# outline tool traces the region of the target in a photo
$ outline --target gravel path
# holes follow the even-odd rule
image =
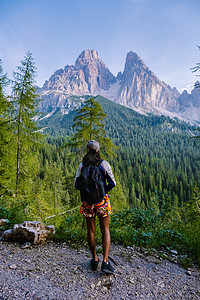
[[[71,299],[157,299],[200,299],[200,270],[194,267],[190,273],[176,264],[150,256],[146,256],[137,251],[132,248],[125,249],[124,247],[112,245],[110,255],[117,263],[114,275],[105,275],[100,270],[100,264],[96,272],[91,271],[89,266],[90,258],[89,251],[84,249],[76,250],[71,248],[65,244],[58,244],[51,242],[39,246],[35,246],[27,249],[22,249],[20,245],[0,241],[0,299]],[[102,259],[101,254],[98,258]]]

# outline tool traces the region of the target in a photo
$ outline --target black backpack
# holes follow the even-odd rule
[[[81,199],[87,202],[92,203],[97,203],[102,201],[105,195],[105,192],[104,185],[99,167],[92,164],[90,164],[86,166],[83,165],[80,176],[76,179],[75,186],[76,189],[80,190],[81,194]]]

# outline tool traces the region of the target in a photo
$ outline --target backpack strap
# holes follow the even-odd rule
[[[99,165],[97,166],[101,167],[101,170],[104,171],[105,176],[106,174],[106,170],[102,163],[102,162],[105,160],[101,159]]]
[[[101,159],[98,165],[99,166],[102,164],[103,160],[104,159]]]

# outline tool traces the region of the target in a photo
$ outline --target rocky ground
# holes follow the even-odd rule
[[[110,253],[111,258],[117,263],[114,275],[105,275],[100,270],[100,264],[96,272],[90,270],[90,255],[88,250],[83,248],[78,250],[71,248],[65,244],[58,244],[51,242],[41,245],[28,248],[23,248],[18,244],[8,243],[0,241],[0,299],[84,299],[191,299],[200,299],[200,270],[196,267],[186,270],[177,264],[138,252],[132,247],[127,249],[123,247],[112,245]],[[103,259],[100,253],[99,258]]]

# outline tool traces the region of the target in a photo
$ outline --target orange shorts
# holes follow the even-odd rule
[[[80,209],[80,213],[86,217],[95,217],[96,215],[99,217],[105,217],[110,215],[111,214],[111,210],[110,201],[108,195],[106,194],[104,198],[101,202],[95,204],[91,204],[86,202],[83,202]]]

